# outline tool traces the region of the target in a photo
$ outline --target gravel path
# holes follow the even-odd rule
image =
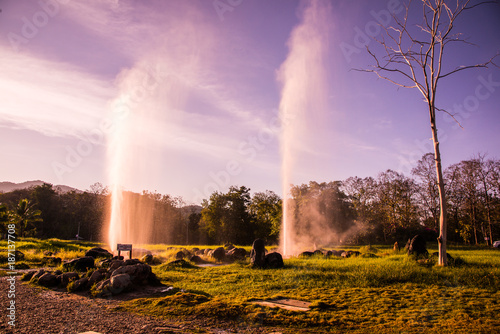
[[[46,290],[41,290],[22,283],[16,276],[15,298],[9,298],[8,294],[10,285],[6,277],[0,277],[0,305],[1,309],[0,328],[0,333],[55,333],[65,334],[82,333],[90,331],[107,334],[118,333],[209,333],[270,333],[262,329],[236,328],[224,330],[204,327],[201,319],[199,323],[191,322],[182,324],[156,318],[116,311],[112,310],[120,302],[116,300],[94,299],[69,293]],[[16,309],[15,314],[15,327],[8,325],[7,308],[11,300],[15,300]]]

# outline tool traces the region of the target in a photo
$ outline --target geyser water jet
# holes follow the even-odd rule
[[[283,218],[281,240],[281,247],[284,256],[290,256],[295,254],[299,251],[300,239],[294,228],[294,221],[290,198],[290,186],[295,181],[298,167],[298,159],[312,159],[309,153],[317,149],[314,138],[321,129],[324,117],[327,112],[328,98],[327,61],[329,26],[331,20],[329,4],[324,0],[302,1],[303,9],[301,23],[294,28],[288,41],[289,53],[285,62],[281,65],[278,75],[279,80],[282,84],[280,107],[280,114],[282,122],[281,148],[282,162],[281,172],[282,176]]]

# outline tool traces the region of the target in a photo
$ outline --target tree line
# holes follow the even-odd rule
[[[306,235],[315,227],[324,232],[318,240],[330,243],[391,243],[405,240],[418,233],[433,241],[438,236],[440,211],[438,187],[433,154],[429,153],[420,159],[409,176],[390,169],[373,177],[351,177],[343,181],[319,182],[312,181],[306,184],[292,186],[289,196],[295,232]],[[231,186],[227,192],[215,192],[200,205],[186,205],[182,198],[145,191],[141,194],[128,192],[126,196],[130,203],[140,203],[145,213],[152,216],[154,243],[181,244],[220,244],[228,242],[236,244],[251,244],[255,238],[266,239],[268,244],[278,243],[282,221],[282,198],[272,191],[252,193],[246,186]],[[6,234],[6,224],[15,222],[19,236],[26,237],[73,239],[78,237],[91,241],[103,240],[103,232],[108,216],[110,197],[108,189],[97,183],[84,192],[59,193],[49,184],[0,194],[0,226],[2,235]],[[470,244],[492,243],[500,234],[500,160],[488,159],[482,154],[449,166],[444,172],[446,194],[448,201],[448,237],[451,242]]]

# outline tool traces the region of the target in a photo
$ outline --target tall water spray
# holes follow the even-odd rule
[[[290,186],[294,182],[299,164],[305,159],[312,159],[310,153],[317,149],[318,132],[322,131],[324,116],[327,112],[328,97],[327,60],[329,25],[331,21],[330,8],[325,0],[302,1],[303,8],[301,22],[292,32],[288,42],[289,54],[279,70],[279,79],[282,84],[280,111],[282,126],[281,148],[282,160],[282,177],[283,219],[281,241],[282,252],[286,256],[295,255],[299,250],[300,245],[298,236],[294,227],[294,214],[291,207],[290,192]]]

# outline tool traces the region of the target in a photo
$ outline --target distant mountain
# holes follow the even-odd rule
[[[20,183],[6,182],[0,182],[0,193],[7,193],[19,189],[24,189],[36,186],[42,185],[47,182],[39,180],[33,181],[28,181]],[[73,191],[80,193],[82,192],[81,190],[64,185],[53,185],[54,190],[59,193],[65,193]]]

